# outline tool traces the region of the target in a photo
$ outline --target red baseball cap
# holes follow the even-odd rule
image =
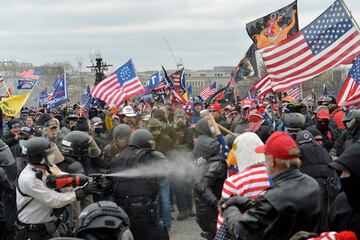
[[[221,110],[221,105],[216,103],[212,104],[211,103],[209,110],[214,110],[218,112],[222,111]]]
[[[280,159],[285,160],[296,158],[300,156],[300,151],[295,141],[287,134],[283,132],[277,131],[276,130],[269,138],[264,145],[257,147],[255,150],[256,153],[265,153],[271,155],[276,158]]]
[[[330,120],[330,118],[329,111],[325,109],[323,109],[319,111],[316,116],[317,116],[317,119],[325,119]]]

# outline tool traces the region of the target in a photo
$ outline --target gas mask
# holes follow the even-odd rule
[[[297,136],[297,135],[300,131],[300,129],[298,128],[289,128],[285,127],[285,132],[287,132],[295,141]]]

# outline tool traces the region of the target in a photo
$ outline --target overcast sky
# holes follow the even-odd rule
[[[99,49],[107,63],[119,66],[131,57],[134,61],[138,71],[159,69],[162,64],[167,68],[175,68],[174,61],[163,38],[166,37],[177,59],[182,58],[185,67],[192,69],[206,69],[215,66],[236,65],[252,42],[245,31],[246,23],[280,8],[292,2],[292,0],[135,0],[0,0],[1,13],[0,18],[1,59],[14,60],[43,64],[48,62],[71,61],[74,65],[79,59],[86,65],[90,64],[89,53],[95,49]],[[325,10],[334,1],[330,0],[298,0],[298,12],[300,28],[304,27]],[[360,23],[360,0],[344,0],[356,20]]]

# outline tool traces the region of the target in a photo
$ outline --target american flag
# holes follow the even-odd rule
[[[256,98],[259,99],[266,96],[269,93],[273,91],[272,88],[271,82],[272,84],[272,82],[269,76],[270,75],[265,75],[264,77],[260,79],[256,82],[254,84],[251,89],[251,91],[256,92],[258,93]]]
[[[166,89],[165,88],[165,86],[163,82],[160,82],[160,84],[156,86],[153,90],[158,91]]]
[[[40,78],[40,71],[37,71],[33,69],[27,69],[29,70],[24,70],[19,74],[19,78],[20,77],[24,79],[39,80]]]
[[[348,63],[353,59],[360,54],[360,37],[357,29],[342,0],[337,0],[331,6],[309,25],[289,38],[285,39],[277,45],[264,48],[260,50],[267,71],[272,81],[272,87],[275,92],[283,91],[292,87],[298,85],[340,64]]]
[[[181,86],[180,83],[181,70],[178,70],[176,71],[171,74],[170,75],[170,76],[172,79],[174,83],[175,87],[179,88]]]
[[[4,83],[4,77],[0,75],[0,84]]]
[[[131,59],[119,68],[112,74],[108,77],[93,87],[90,92],[92,96],[101,100],[105,102],[110,106],[120,106],[128,99],[144,92],[144,88],[141,83],[138,77],[132,60]]]
[[[360,102],[360,57],[358,57],[354,63],[347,77],[339,94],[337,99],[337,103],[340,105],[350,106],[359,104]]]
[[[300,86],[296,86],[292,88],[291,89],[286,91],[288,97],[289,96],[294,97],[296,99],[300,99],[301,95],[301,91]]]
[[[212,85],[206,88],[200,93],[200,97],[204,100],[205,100],[211,96],[216,93],[217,89],[216,83],[215,81]]]

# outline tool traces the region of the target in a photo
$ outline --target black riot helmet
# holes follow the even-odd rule
[[[34,165],[37,164],[45,165],[49,164],[47,157],[51,151],[52,150],[52,146],[50,141],[42,137],[34,137],[26,141],[22,149],[22,153],[27,162]]]
[[[100,202],[93,203],[88,206],[80,213],[79,218],[79,226],[76,232],[76,237],[87,239],[107,239],[128,240],[132,240],[134,239],[129,229],[130,221],[127,215],[124,210],[111,201],[98,201]]]
[[[131,134],[129,141],[129,146],[133,146],[140,149],[154,149],[154,140],[153,135],[147,130],[143,129],[139,129],[137,130]]]
[[[79,131],[72,131],[65,135],[65,136],[63,140],[62,139],[61,151],[63,155],[74,156],[79,157],[83,157],[88,155],[88,151],[90,144],[93,140],[93,138],[89,135],[83,132]]]

